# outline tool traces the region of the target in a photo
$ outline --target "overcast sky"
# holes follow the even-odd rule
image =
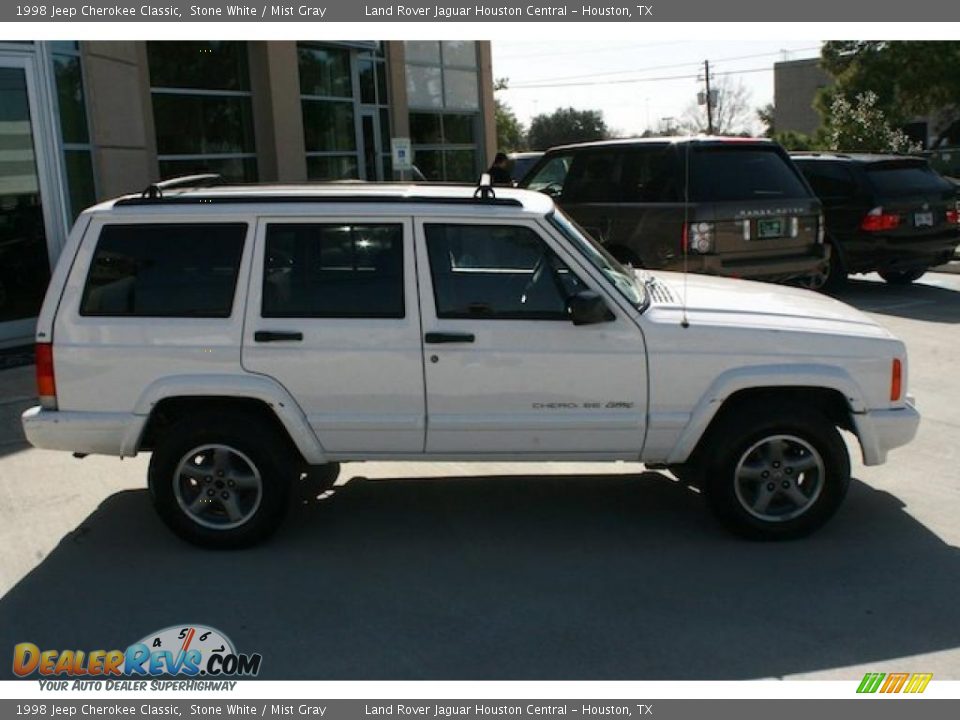
[[[752,105],[758,108],[773,101],[773,64],[781,60],[819,56],[820,41],[786,40],[729,41],[677,40],[630,42],[615,39],[608,42],[590,39],[573,48],[571,43],[535,39],[531,41],[505,40],[492,42],[494,78],[509,77],[510,90],[498,92],[497,97],[509,104],[526,126],[535,114],[551,112],[559,107],[602,110],[608,127],[626,135],[638,134],[648,127],[656,129],[665,117],[680,117],[702,87],[702,80],[698,80],[704,59],[710,59],[711,73],[728,74],[732,79],[742,81],[749,91]],[[758,122],[753,131],[761,130]],[[631,82],[643,78],[644,82]]]

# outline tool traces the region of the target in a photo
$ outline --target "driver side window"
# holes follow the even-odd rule
[[[556,198],[562,194],[569,170],[573,160],[572,155],[558,155],[547,160],[526,185],[526,189],[542,192]]]
[[[582,283],[532,229],[522,226],[425,224],[425,234],[438,318],[452,319],[513,319],[568,320],[567,299],[584,288]]]

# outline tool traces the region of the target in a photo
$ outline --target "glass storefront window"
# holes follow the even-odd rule
[[[246,43],[230,41],[155,41],[147,43],[151,87],[209,90],[250,91],[250,83]]]
[[[354,104],[348,102],[303,100],[302,104],[305,146],[306,152],[346,150],[356,150],[356,142],[354,112]]]
[[[413,63],[440,64],[440,43],[437,41],[407,41],[405,45],[406,61]]]
[[[59,41],[50,43],[50,59],[56,91],[56,106],[60,129],[64,182],[67,189],[67,215],[72,219],[96,201],[96,192],[93,171],[92,152],[86,110],[82,68],[79,45],[76,41]]]
[[[153,99],[154,115],[157,133],[158,156],[192,154],[252,153],[255,149],[252,110],[249,98],[224,96],[186,95],[154,93]]]
[[[408,105],[412,108],[442,108],[444,100],[441,68],[412,65],[408,65],[406,72],[406,83],[408,99]]]
[[[307,174],[309,180],[334,180],[355,179],[359,178],[359,172],[356,155],[330,155],[318,156],[307,156]]]
[[[477,58],[476,45],[474,41],[443,41],[442,46],[444,65],[473,68],[477,67]]]
[[[181,42],[160,41],[147,43],[159,165],[162,177],[197,172],[219,172],[228,181],[252,182],[257,179],[256,150],[246,42],[227,41]]]
[[[298,55],[301,95],[327,97],[352,98],[353,92],[350,65],[350,51],[342,48],[320,47],[301,44],[298,47]]]
[[[88,143],[89,139],[79,56],[71,55],[53,54],[53,62],[62,137],[65,143]]]
[[[471,41],[445,41],[441,42],[407,42],[405,72],[410,116],[410,131],[416,167],[429,179],[472,182],[476,177],[480,155],[478,126],[480,101],[476,42]]]
[[[159,165],[161,177],[174,177],[186,175],[213,173],[220,174],[223,178],[239,182],[254,182],[257,176],[257,166],[256,159],[252,157],[229,157],[208,156],[193,158],[160,160]]]

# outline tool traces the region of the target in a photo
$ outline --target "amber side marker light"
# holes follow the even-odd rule
[[[902,363],[900,359],[894,358],[892,362],[891,383],[890,400],[894,402],[901,399],[902,389]]]
[[[41,406],[45,409],[53,410],[57,408],[56,388],[54,372],[53,353],[53,345],[49,343],[37,343],[35,348],[36,354],[36,370],[37,390]]]

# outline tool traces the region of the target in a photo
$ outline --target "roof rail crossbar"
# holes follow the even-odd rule
[[[490,175],[487,173],[483,173],[480,177],[478,185],[474,194],[474,199],[479,199],[483,201],[491,201],[497,199],[493,189]]]
[[[197,187],[207,187],[221,183],[222,179],[221,175],[213,173],[207,173],[205,174],[196,174],[176,177],[150,184],[141,192],[141,198],[146,199],[161,199],[163,196],[163,191],[180,188]]]

